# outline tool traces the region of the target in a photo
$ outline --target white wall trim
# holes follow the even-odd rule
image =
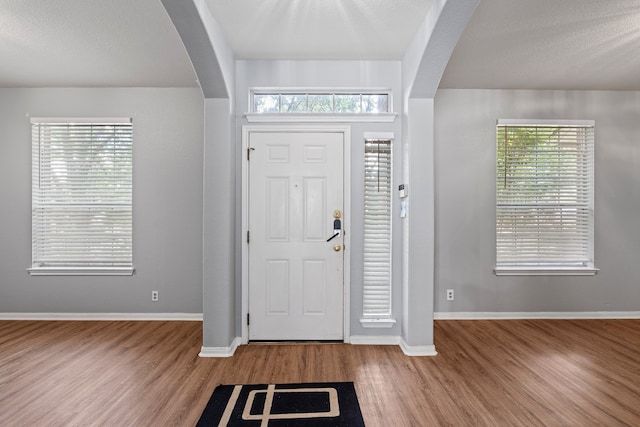
[[[353,345],[400,345],[401,339],[399,336],[378,336],[360,335],[355,336],[350,336],[350,343]]]
[[[360,322],[363,328],[391,328],[396,324],[396,320],[391,318],[360,318]]]
[[[219,358],[230,357],[234,355],[235,351],[242,341],[241,337],[235,337],[230,346],[226,347],[202,347],[198,357]]]
[[[364,140],[386,140],[395,141],[395,133],[393,132],[364,132]]]
[[[399,336],[351,336],[351,345],[398,345],[406,356],[414,357],[419,356],[435,356],[438,354],[434,345],[416,346],[410,346]]]
[[[434,345],[410,346],[403,340],[400,341],[400,346],[405,355],[410,356],[435,356],[438,354]]]
[[[66,124],[70,123],[75,124],[128,124],[133,122],[132,117],[113,117],[109,118],[105,117],[98,117],[94,118],[90,117],[31,117],[30,120],[31,124]]]
[[[120,268],[106,267],[101,268],[97,267],[85,267],[87,268],[77,267],[72,268],[68,267],[33,267],[27,268],[27,272],[32,276],[131,276],[135,273],[135,268],[131,267]]]
[[[272,114],[266,113],[245,113],[246,120],[250,123],[391,123],[395,121],[398,115],[397,113],[384,113],[340,114],[301,113],[293,114],[288,114],[276,113]]]
[[[437,352],[434,345],[418,346],[410,346],[399,336],[351,336],[351,345],[399,345],[404,354],[411,357],[420,356],[436,356]]]
[[[507,320],[530,319],[626,319],[640,319],[640,311],[596,311],[592,312],[434,312],[434,320]]]
[[[543,125],[558,126],[581,127],[595,127],[595,120],[564,120],[542,119],[543,120],[535,119],[497,119],[497,125],[512,126],[528,126]]]
[[[202,321],[203,317],[202,313],[0,313],[0,320],[31,320],[54,321]]]
[[[560,268],[562,267],[550,268],[542,267],[538,268],[524,267],[511,267],[495,266],[494,271],[496,276],[592,276],[596,275],[599,270],[598,268],[590,267],[583,267],[579,268],[573,267],[568,267]]]

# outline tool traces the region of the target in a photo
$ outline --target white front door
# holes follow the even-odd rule
[[[249,173],[249,340],[343,340],[344,292],[343,265],[343,233],[327,242],[334,233],[334,226],[342,225],[344,181],[343,158],[344,133],[338,132],[250,132],[248,145],[250,150]]]

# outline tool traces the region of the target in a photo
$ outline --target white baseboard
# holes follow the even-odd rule
[[[418,346],[410,346],[399,336],[351,336],[351,344],[356,345],[399,345],[405,355],[410,356],[435,356],[437,353],[434,345]]]
[[[401,340],[400,336],[350,336],[350,344],[355,345],[399,345]]]
[[[640,319],[640,311],[599,311],[595,312],[434,312],[434,320],[507,320],[530,319],[564,319],[568,320],[573,319]]]
[[[0,313],[0,320],[31,320],[54,321],[202,321],[204,316],[200,313]]]
[[[438,354],[436,350],[434,345],[413,346],[409,345],[403,340],[400,341],[400,346],[405,355],[410,356],[435,356]]]
[[[230,346],[226,347],[202,347],[199,356],[204,357],[219,358],[230,357],[234,355],[235,351],[242,341],[240,337],[235,337]]]

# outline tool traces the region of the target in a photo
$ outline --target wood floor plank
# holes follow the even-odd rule
[[[0,321],[0,426],[194,426],[217,384],[353,381],[367,426],[635,426],[640,425],[640,320],[494,320],[490,321],[435,321],[435,340],[438,357],[406,357],[398,346],[355,346],[344,344],[254,344],[238,348],[234,357],[223,359],[200,358],[202,322],[134,322]]]

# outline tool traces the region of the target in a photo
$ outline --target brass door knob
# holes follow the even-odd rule
[[[336,245],[333,247],[334,251],[339,252],[341,249],[341,245]]]

